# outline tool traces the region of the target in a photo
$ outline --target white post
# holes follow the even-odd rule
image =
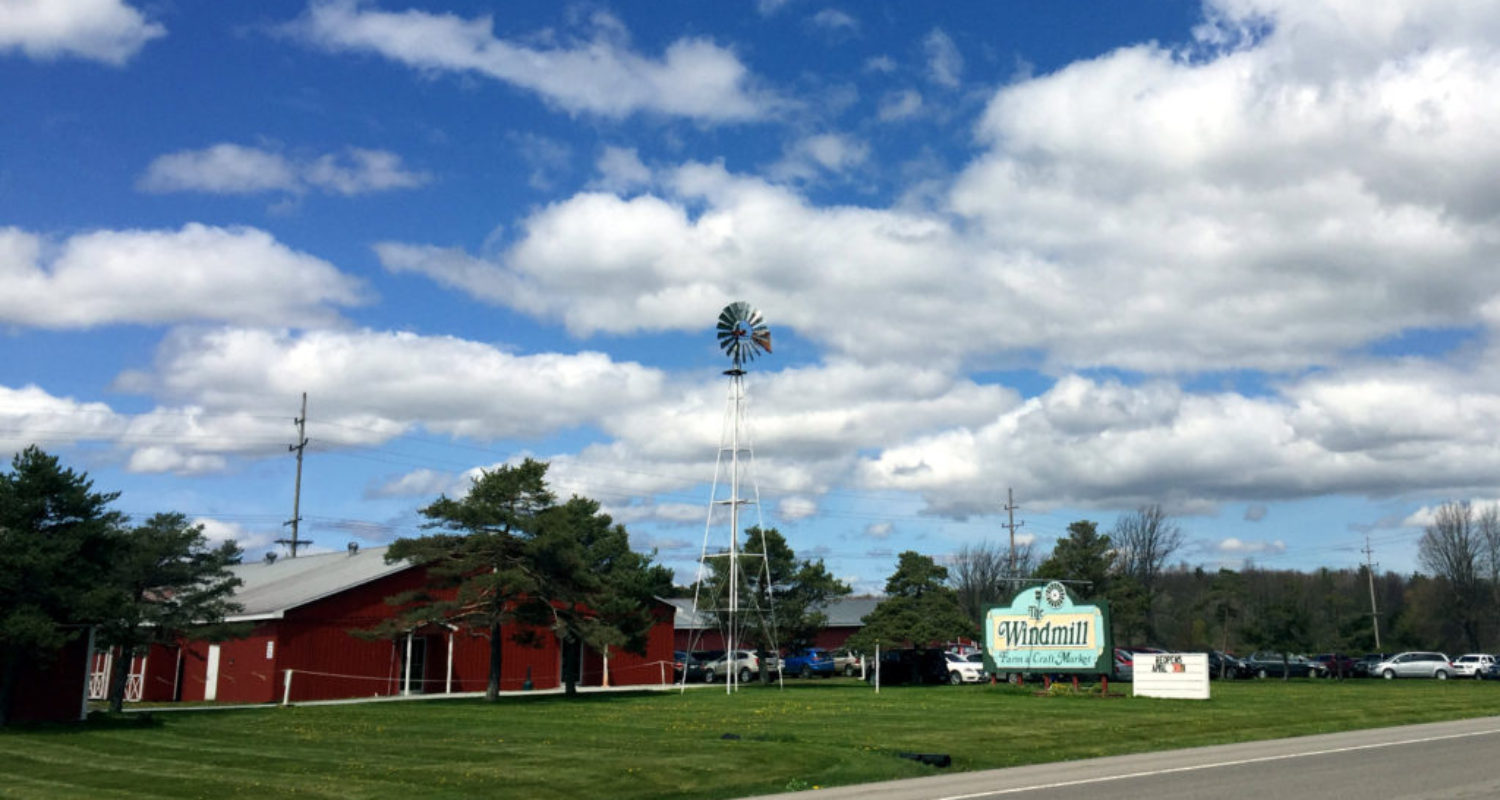
[[[86,676],[90,676],[94,659],[96,626],[89,626],[88,631],[88,637],[84,657],[84,668]],[[84,680],[80,711],[78,721],[86,721],[88,714],[89,691],[91,680]]]
[[[665,662],[659,660],[660,682],[664,687],[667,683],[665,676]]]
[[[454,635],[451,629],[448,635],[447,650],[447,665],[445,681],[445,693],[452,693],[453,662],[454,640]]]
[[[601,681],[601,686],[606,688],[610,686],[609,668],[609,648],[607,644],[603,649],[602,658],[602,667],[603,673]]]
[[[875,693],[879,694],[880,688],[880,645],[877,640],[875,650],[875,659],[874,670],[875,668],[874,683]]]
[[[282,705],[285,706],[289,705],[289,700],[291,691],[293,671],[292,669],[287,669],[284,674],[284,681]]]
[[[413,637],[410,631],[406,637],[405,660],[403,674],[403,681],[402,696],[410,696],[411,664],[413,644]]]

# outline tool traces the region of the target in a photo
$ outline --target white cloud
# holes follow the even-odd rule
[[[845,34],[858,31],[859,25],[858,21],[847,13],[837,9],[827,8],[821,10],[810,17],[809,21],[816,27],[832,32]]]
[[[85,328],[119,323],[164,324],[198,321],[220,321],[271,325],[327,322],[337,318],[330,306],[355,304],[364,300],[360,284],[321,259],[289,249],[263,231],[251,228],[220,228],[191,223],[176,231],[127,230],[81,233],[53,246],[39,236],[13,228],[0,228],[0,277],[7,289],[0,297],[0,322],[52,329]]]
[[[1264,541],[1243,540],[1233,537],[1229,537],[1215,542],[1204,542],[1201,549],[1204,554],[1227,559],[1241,559],[1258,556],[1274,556],[1284,554],[1288,548],[1284,540]]]
[[[237,523],[227,522],[206,517],[199,517],[192,520],[192,524],[203,526],[205,538],[214,546],[226,541],[234,541],[246,552],[271,547],[281,535],[280,530],[272,531],[261,530],[252,531]]]
[[[1398,526],[1408,528],[1423,529],[1435,524],[1439,507],[1434,505],[1424,505],[1401,521]],[[1492,507],[1500,507],[1500,499],[1492,498],[1476,498],[1467,499],[1476,516]]]
[[[864,65],[865,71],[887,74],[894,73],[897,68],[896,62],[891,57],[884,55],[872,57],[866,60]]]
[[[466,485],[468,481],[463,481],[453,474],[429,469],[419,469],[412,472],[397,476],[371,487],[365,494],[367,498],[406,497],[434,497],[440,494],[453,494],[456,487]]]
[[[652,171],[641,161],[635,148],[606,147],[598,160],[596,167],[600,175],[598,186],[605,191],[622,194],[649,186],[653,179]]]
[[[430,181],[428,174],[408,171],[404,168],[398,155],[385,151],[356,148],[350,148],[341,155],[327,154],[319,157],[304,170],[303,181],[327,191],[349,196],[400,188],[416,188]]]
[[[889,522],[882,522],[868,524],[864,530],[864,535],[868,538],[876,540],[883,540],[888,539],[894,530],[894,525]]]
[[[600,192],[579,193],[533,212],[510,250],[484,262],[458,253],[388,245],[387,268],[421,271],[497,304],[565,323],[575,335],[696,329],[704,309],[721,300],[752,296],[774,321],[839,354],[960,362],[1022,359],[1054,374],[1099,366],[1166,375],[1239,368],[1290,373],[1343,363],[1350,353],[1411,329],[1494,327],[1500,319],[1500,272],[1489,267],[1500,233],[1500,190],[1487,176],[1500,173],[1500,104],[1500,47],[1480,34],[1499,27],[1500,12],[1445,5],[1376,14],[1351,28],[1373,30],[1366,40],[1340,26],[1352,7],[1261,4],[1213,7],[1221,34],[1255,11],[1276,16],[1259,38],[1218,49],[1207,35],[1190,54],[1149,44],[1126,48],[997,90],[975,132],[986,149],[934,195],[928,210],[817,205],[791,186],[731,173],[722,165],[690,163],[657,171],[656,193],[625,198]],[[804,159],[800,174],[823,169]]]
[[[865,488],[921,492],[931,510],[956,516],[993,512],[1003,501],[992,494],[997,478],[1039,504],[1123,509],[1154,501],[1200,513],[1228,500],[1301,498],[1335,494],[1453,493],[1473,484],[1492,484],[1500,471],[1500,458],[1485,432],[1500,426],[1500,373],[1487,367],[1478,370],[1415,364],[1389,372],[1383,388],[1371,384],[1362,370],[1331,371],[1285,385],[1276,396],[1248,397],[1231,393],[1189,393],[1161,382],[1132,386],[1069,375],[1047,392],[978,426],[964,426],[903,441],[864,461],[861,468]],[[1401,417],[1407,398],[1416,395],[1442,399],[1419,414]],[[1388,423],[1372,430],[1359,424],[1383,408]]]
[[[80,402],[72,398],[56,397],[33,384],[16,389],[0,385],[0,454],[8,455],[34,444],[44,448],[86,440],[117,437],[124,427],[124,421],[105,404]]]
[[[952,38],[941,29],[934,29],[923,39],[923,48],[927,58],[928,75],[930,80],[944,87],[955,88],[960,85],[964,64],[964,60]]]
[[[618,118],[641,112],[653,112],[715,122],[756,119],[769,113],[776,101],[752,87],[752,76],[733,52],[702,38],[682,38],[668,45],[660,60],[643,56],[629,49],[621,23],[605,14],[595,14],[593,38],[563,46],[541,49],[496,37],[491,16],[470,18],[412,10],[399,13],[374,10],[351,0],[316,0],[292,29],[312,43],[331,51],[372,52],[416,69],[479,74],[535,92],[566,111]]]
[[[789,522],[805,519],[815,516],[818,512],[818,504],[815,499],[803,496],[795,495],[781,498],[778,502],[777,509],[777,516],[784,521]]]
[[[268,192],[299,193],[314,189],[347,196],[394,189],[419,187],[430,181],[430,176],[405,169],[398,155],[384,151],[348,147],[342,154],[326,154],[309,160],[295,161],[275,152],[229,143],[220,143],[201,150],[189,150],[163,155],[153,160],[138,183],[142,190],[159,193],[189,191],[222,194],[252,194]]]
[[[121,0],[0,0],[0,53],[16,49],[31,59],[44,60],[71,57],[94,60],[118,66],[124,64],[151,40],[165,35],[166,29],[161,24],[148,21],[138,10]]]
[[[819,134],[801,138],[788,145],[782,159],[768,170],[768,174],[779,180],[809,180],[826,173],[841,174],[865,163],[869,155],[869,148],[866,143],[841,134]]]
[[[910,118],[916,115],[922,110],[923,104],[922,96],[919,92],[907,89],[889,93],[882,98],[877,114],[880,121],[896,121]]]

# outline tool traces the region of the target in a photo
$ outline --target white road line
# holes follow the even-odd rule
[[[1139,778],[1301,758],[1440,741],[1487,735],[1500,734],[1500,728],[1481,731],[1469,732],[1311,751],[1178,767],[1019,787],[937,798],[934,800],[971,800],[1027,792],[1070,787]]]

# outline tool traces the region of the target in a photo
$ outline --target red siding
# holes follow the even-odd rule
[[[292,701],[400,694],[406,655],[406,638],[372,640],[354,635],[396,615],[397,609],[384,602],[386,597],[425,584],[426,570],[414,567],[287,612],[284,619],[261,624],[249,639],[222,643],[217,700],[228,702],[268,702],[281,700],[285,672],[292,669]],[[452,692],[484,692],[488,681],[490,641],[486,634],[431,625],[416,633],[414,644],[413,663],[423,663],[420,674],[413,674],[413,692],[440,693],[448,689],[449,640],[452,645]],[[516,644],[507,628],[502,653],[501,691],[522,690],[529,676],[533,689],[547,689],[559,686],[560,658],[557,642],[549,632],[538,631],[539,647]],[[659,673],[642,667],[671,659],[671,609],[663,604],[657,610],[658,623],[646,657],[612,653],[612,682],[619,684],[659,683]],[[203,699],[208,644],[194,641],[183,649],[182,700]],[[273,642],[271,658],[266,658],[266,643]],[[593,680],[584,684],[599,684],[597,665]]]
[[[87,686],[90,656],[88,634],[84,632],[58,650],[51,659],[40,662],[29,660],[22,663],[9,711],[9,719],[16,722],[75,722],[83,718],[84,694]]]

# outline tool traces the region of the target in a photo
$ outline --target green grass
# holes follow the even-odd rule
[[[901,751],[950,753],[955,771],[1487,715],[1500,714],[1500,684],[1452,681],[1246,682],[1214,685],[1214,699],[1206,702],[1092,697],[1036,697],[1027,689],[982,686],[886,688],[878,696],[857,681],[788,682],[785,691],[750,687],[732,697],[714,689],[677,693],[526,697],[490,704],[474,700],[160,713],[145,721],[133,715],[76,725],[0,731],[0,797],[151,797],[252,798],[289,797],[368,798],[464,797],[585,798],[608,794],[623,798],[727,797],[932,774],[939,770],[895,756]]]

